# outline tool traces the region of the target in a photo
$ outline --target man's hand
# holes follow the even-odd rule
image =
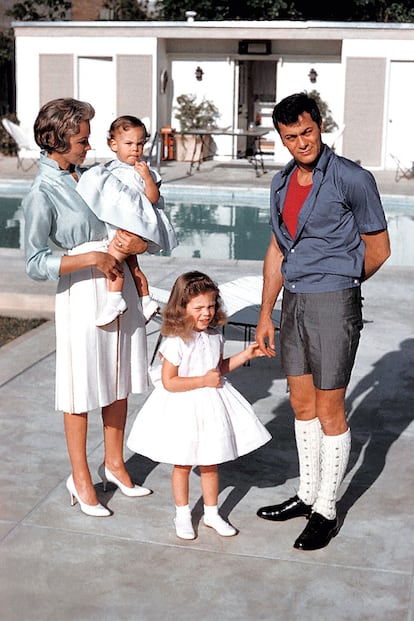
[[[275,341],[275,327],[272,321],[269,317],[260,316],[258,324],[256,328],[255,335],[255,340],[259,347],[261,352],[266,356],[270,358],[276,356]]]

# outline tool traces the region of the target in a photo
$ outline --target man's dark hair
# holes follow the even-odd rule
[[[322,119],[320,111],[315,100],[310,97],[305,93],[296,93],[285,98],[274,107],[272,118],[276,130],[280,133],[278,124],[291,125],[297,122],[299,116],[305,112],[309,113],[313,121],[320,125],[322,121]]]

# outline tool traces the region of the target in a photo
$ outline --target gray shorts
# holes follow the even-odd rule
[[[360,337],[360,332],[363,327],[361,293],[360,287],[332,292],[307,294],[299,293],[292,294],[285,289],[283,295],[280,334],[281,363],[286,376],[312,375],[314,384],[317,388],[326,390],[346,387],[349,382]]]

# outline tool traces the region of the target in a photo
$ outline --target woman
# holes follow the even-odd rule
[[[77,182],[82,172],[80,168],[89,149],[90,121],[95,115],[91,104],[72,99],[55,99],[41,107],[34,126],[35,140],[42,150],[37,177],[24,201],[26,269],[29,276],[37,280],[58,279],[56,302],[56,410],[63,410],[66,439],[72,470],[66,484],[73,504],[78,501],[83,512],[95,516],[108,516],[112,513],[99,503],[88,466],[86,450],[88,411],[102,407],[105,454],[103,463],[99,470],[105,488],[108,481],[115,483],[123,493],[129,496],[140,496],[152,493],[148,489],[133,485],[124,464],[123,453],[124,433],[127,411],[128,392],[142,393],[148,389],[145,322],[138,296],[129,271],[107,252],[107,231],[104,223],[98,219],[76,191]],[[106,278],[113,279],[124,273],[128,311],[105,329],[95,326],[96,315],[105,304]],[[145,251],[145,242],[120,230],[115,241],[129,254]],[[65,250],[64,254],[51,252],[49,240],[60,249]]]

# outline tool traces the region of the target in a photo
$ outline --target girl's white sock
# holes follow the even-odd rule
[[[218,505],[210,506],[203,505],[204,511],[204,515],[207,520],[213,518],[218,515]]]
[[[121,300],[122,296],[122,292],[118,292],[108,291],[107,294],[107,301],[112,305],[116,305],[119,300]]]
[[[191,512],[189,504],[188,504],[184,506],[177,506],[176,504],[176,516],[179,517],[184,517]]]

